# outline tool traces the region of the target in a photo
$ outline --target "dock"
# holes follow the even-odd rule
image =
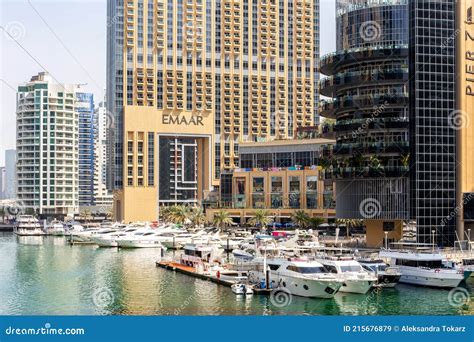
[[[14,226],[12,225],[4,224],[0,224],[0,232],[13,232],[14,228]]]
[[[230,281],[222,280],[214,276],[199,273],[192,267],[182,265],[182,264],[170,261],[157,261],[156,266],[169,270],[174,271],[194,277],[200,279],[212,282],[224,286],[231,287],[234,283]],[[273,289],[263,289],[253,288],[254,294],[263,295],[270,295]]]

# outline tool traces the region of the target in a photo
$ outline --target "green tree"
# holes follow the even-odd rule
[[[308,225],[310,217],[308,215],[304,210],[298,210],[293,213],[292,218],[293,222],[296,223],[297,226],[301,228],[305,228]]]
[[[321,217],[310,217],[308,221],[308,227],[312,229],[317,229],[325,220]]]
[[[271,223],[273,220],[270,216],[270,212],[264,209],[259,209],[257,210],[256,210],[253,216],[249,221],[249,224],[256,226],[264,227]]]
[[[216,227],[221,229],[225,228],[233,223],[232,219],[229,216],[228,212],[224,210],[221,210],[214,214],[213,221],[213,223]]]
[[[206,217],[202,208],[197,207],[192,210],[191,210],[189,215],[189,219],[192,223],[195,226],[199,226],[206,223]]]

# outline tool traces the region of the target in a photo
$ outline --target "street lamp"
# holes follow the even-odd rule
[[[385,238],[385,249],[388,249],[388,232],[386,231],[384,232]]]

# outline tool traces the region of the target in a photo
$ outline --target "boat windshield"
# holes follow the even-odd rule
[[[361,266],[357,265],[347,265],[345,266],[340,266],[342,272],[360,272],[362,270]]]
[[[313,267],[315,266],[307,267],[301,267],[290,265],[287,268],[287,270],[293,271],[298,273],[307,274],[324,273],[328,273],[328,271],[323,267]]]

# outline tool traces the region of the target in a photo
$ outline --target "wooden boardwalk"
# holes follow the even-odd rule
[[[207,280],[217,284],[222,285],[229,287],[234,284],[234,282],[218,279],[217,277],[206,274],[197,273],[195,268],[183,265],[179,263],[168,261],[157,261],[156,266],[169,270],[175,271],[184,274],[198,278],[203,280]],[[254,294],[268,295],[273,291],[270,289],[258,289],[254,288]]]

